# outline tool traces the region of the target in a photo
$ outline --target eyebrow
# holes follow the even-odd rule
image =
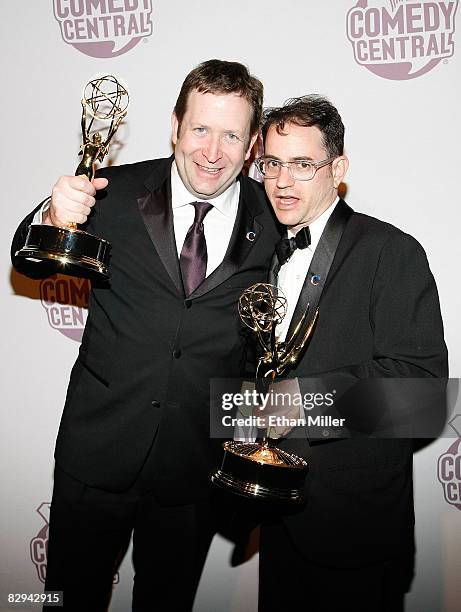
[[[244,130],[233,129],[231,128],[227,128],[222,131],[222,133],[227,134],[228,134],[232,133],[240,136],[244,139]],[[197,121],[198,122],[192,122],[190,127],[194,128],[198,127],[206,129],[212,129],[211,126],[205,124]]]
[[[301,161],[314,161],[314,158],[311,157],[307,155],[305,156],[298,156],[294,157],[287,161],[294,161],[292,162]],[[284,161],[274,155],[269,154],[265,154],[265,157],[272,159],[276,161]]]

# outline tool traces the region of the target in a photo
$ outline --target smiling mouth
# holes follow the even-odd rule
[[[222,168],[218,168],[208,167],[203,166],[197,163],[196,164],[200,171],[206,172],[206,173],[211,175],[216,174],[222,170]]]

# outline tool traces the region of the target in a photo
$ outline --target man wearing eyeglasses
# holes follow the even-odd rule
[[[325,98],[313,95],[290,100],[282,107],[267,110],[263,127],[264,156],[255,161],[264,178],[265,190],[279,221],[287,227],[287,236],[280,241],[271,267],[270,280],[284,292],[288,301],[287,314],[279,329],[279,342],[288,338],[309,304],[308,318],[319,312],[314,332],[305,354],[288,376],[299,381],[301,389],[307,378],[321,380],[328,391],[334,385],[374,380],[447,376],[447,357],[436,287],[423,250],[415,239],[387,223],[353,211],[338,195],[338,188],[344,179],[349,163],[343,149],[344,127],[337,109]],[[331,427],[317,428],[317,432],[307,426],[302,437],[287,436],[278,446],[304,457],[310,465],[305,487],[306,504],[299,510],[265,522],[261,529],[260,564],[260,611],[309,610],[320,612],[344,609],[384,612],[403,610],[404,595],[411,583],[413,554],[412,442],[408,439],[335,436]],[[374,401],[365,406],[372,415]]]

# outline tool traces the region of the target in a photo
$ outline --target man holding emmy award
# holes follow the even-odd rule
[[[447,358],[436,286],[420,243],[390,224],[353,211],[337,194],[349,166],[344,151],[344,127],[338,111],[326,98],[311,95],[286,101],[283,107],[266,110],[263,126],[264,156],[255,161],[264,178],[265,190],[279,221],[287,228],[287,234],[278,244],[268,280],[282,290],[287,300],[287,315],[277,329],[281,348],[306,311],[315,324],[303,356],[285,376],[298,381],[301,389],[312,379],[331,392],[338,384],[353,385],[355,381],[376,382],[381,379],[413,379],[447,377]],[[413,553],[412,440],[395,437],[336,434],[333,427],[304,428],[302,438],[288,434],[277,446],[306,459],[308,470],[304,488],[305,506],[273,518],[262,525],[260,548],[260,611],[265,612],[284,610],[308,610],[319,612],[343,610],[386,612],[403,610],[404,595],[411,581]],[[375,410],[374,401],[365,404],[367,415]],[[341,415],[348,421],[350,406],[346,404]]]
[[[246,345],[237,314],[237,301],[244,287],[265,279],[279,232],[259,184],[240,175],[260,128],[263,85],[239,63],[211,59],[195,68],[184,80],[172,117],[173,157],[102,169],[92,183],[86,176],[62,176],[53,187],[51,200],[35,209],[18,228],[13,242],[13,262],[18,271],[38,279],[65,269],[67,258],[31,245],[29,225],[33,222],[65,229],[73,223],[111,245],[108,279],[93,283],[84,337],[71,376],[55,452],[56,463],[50,525],[46,590],[62,590],[65,610],[105,611],[109,603],[113,577],[133,532],[134,591],[133,610],[190,610],[207,552],[220,518],[210,491],[209,473],[222,459],[221,443],[209,437],[209,378],[240,377],[245,360]],[[86,265],[85,255],[73,258],[77,266]],[[85,134],[84,142],[100,143]],[[91,170],[91,158],[84,165]]]

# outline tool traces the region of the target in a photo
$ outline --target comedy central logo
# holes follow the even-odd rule
[[[141,39],[151,35],[153,28],[151,19],[152,7],[152,0],[54,0],[54,15],[59,23],[63,40],[83,53],[92,57],[103,58],[115,57],[125,53],[139,43]]]
[[[31,559],[36,569],[39,580],[44,583],[46,575],[47,555],[50,506],[50,502],[43,502],[37,509],[38,514],[41,516],[45,524],[40,529],[36,536],[30,541],[30,553]]]
[[[461,415],[458,414],[451,420],[449,424],[460,437],[449,447],[447,451],[440,456],[438,462],[438,478],[443,487],[445,500],[448,503],[461,511]]]
[[[458,0],[416,2],[411,0],[360,0],[347,14],[347,35],[352,45],[355,61],[377,75],[391,80],[405,80],[418,77],[430,71],[443,59],[451,57],[454,52],[455,17],[458,5]]]
[[[87,311],[90,288],[90,281],[87,279],[82,279],[55,275],[40,282],[40,294],[41,302],[47,313],[48,321],[49,325],[63,334],[67,337],[78,342],[81,342],[87,316]]]

